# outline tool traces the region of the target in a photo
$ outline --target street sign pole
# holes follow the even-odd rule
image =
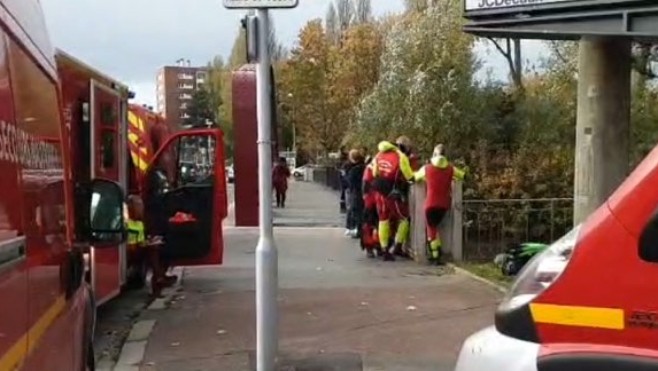
[[[229,9],[256,9],[256,23],[252,17],[247,17],[244,23],[247,29],[248,54],[257,57],[257,108],[258,130],[259,188],[259,218],[260,236],[256,251],[256,306],[257,338],[256,351],[257,371],[275,371],[278,350],[278,255],[273,235],[272,192],[272,152],[271,129],[272,124],[271,77],[271,65],[268,41],[270,30],[268,8],[295,8],[298,4],[298,0],[223,0],[224,6]],[[251,37],[255,31],[257,38]]]
[[[256,250],[256,301],[257,323],[257,371],[274,371],[278,349],[278,307],[277,302],[278,280],[278,255],[273,235],[272,194],[272,169],[271,116],[270,55],[268,46],[269,20],[267,8],[258,8],[257,13],[258,25],[257,30],[258,34],[257,97],[259,180],[259,195],[260,213],[259,217],[260,237]]]

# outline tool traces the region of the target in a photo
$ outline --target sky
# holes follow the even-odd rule
[[[157,69],[165,65],[173,65],[179,58],[189,59],[193,65],[204,65],[216,55],[227,57],[230,53],[244,11],[223,9],[222,0],[41,0],[51,37],[54,45],[110,76],[128,85],[136,93],[136,102],[155,106],[155,85]],[[324,18],[330,0],[300,0],[299,8],[273,11],[273,17],[279,41],[288,47],[293,45],[302,26],[310,19]],[[484,63],[480,76],[485,76],[489,70],[496,79],[505,79],[508,72],[504,59],[490,48],[478,47],[477,51]],[[376,16],[403,11],[403,0],[372,0],[373,11]],[[534,61],[545,51],[539,42],[524,42],[523,48],[524,58]]]

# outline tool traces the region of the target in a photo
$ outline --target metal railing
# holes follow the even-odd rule
[[[463,256],[465,260],[474,261],[491,261],[498,254],[504,251],[511,243],[532,242],[551,243],[572,229],[573,198],[545,198],[543,199],[514,199],[492,200],[466,200],[462,201],[463,227]]]

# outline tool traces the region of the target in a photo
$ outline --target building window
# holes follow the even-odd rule
[[[179,98],[182,100],[187,100],[192,99],[192,95],[191,94],[183,93],[179,95]]]
[[[178,76],[179,79],[182,80],[193,80],[194,78],[195,77],[191,74],[187,73],[179,73]]]

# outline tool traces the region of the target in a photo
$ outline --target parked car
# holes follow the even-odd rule
[[[314,166],[310,164],[307,164],[303,165],[294,169],[293,168],[292,174],[295,179],[299,179],[303,178],[307,168],[313,167]]]

